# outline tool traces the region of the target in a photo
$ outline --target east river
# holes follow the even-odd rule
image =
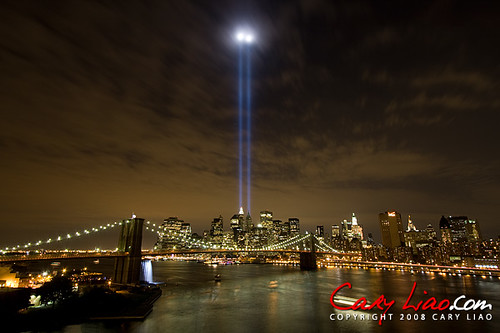
[[[255,264],[219,266],[215,267],[195,262],[160,261],[152,263],[154,280],[164,282],[163,295],[157,300],[151,313],[144,321],[120,322],[91,322],[65,327],[61,332],[281,332],[407,332],[446,330],[448,332],[500,332],[500,279],[491,277],[455,276],[369,269],[330,268],[312,272],[302,271],[297,267]],[[381,326],[378,320],[383,310],[358,311],[334,309],[330,302],[331,293],[345,282],[351,283],[352,288],[343,287],[338,294],[356,300],[363,296],[372,304],[383,294],[387,301],[395,300]],[[484,300],[491,305],[491,309],[469,311],[431,310],[402,310],[415,281],[417,285],[409,304],[416,306],[420,302],[424,303],[431,297],[435,297],[438,303],[447,298],[453,304],[454,300],[465,294],[458,303],[461,307],[468,299],[475,299],[467,305],[477,304],[476,300]],[[221,274],[221,282],[214,281],[215,274]],[[107,265],[103,263],[101,267],[104,271]],[[349,305],[337,303],[345,307]]]

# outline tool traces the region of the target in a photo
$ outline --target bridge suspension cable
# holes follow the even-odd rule
[[[313,237],[317,240],[317,242],[316,246],[317,246],[321,249],[326,252],[339,252],[331,247],[331,246],[326,243],[321,239],[316,236]]]
[[[298,249],[298,244],[301,244],[309,238],[313,238],[317,240],[316,245],[321,251],[330,252],[338,252],[322,240],[312,234],[298,235],[275,244],[270,245],[259,248],[250,247],[228,246],[224,247],[218,244],[198,238],[193,238],[190,234],[174,232],[170,234],[163,230],[161,225],[157,225],[146,220],[145,226],[145,230],[153,233],[160,238],[165,237],[180,244],[188,248],[216,249],[237,250],[243,250],[248,249],[253,251],[264,250],[278,250],[289,249],[295,247]],[[128,223],[128,221],[115,221],[115,222],[104,224],[99,226],[81,230],[71,233],[63,234],[43,240],[34,241],[23,244],[18,244],[11,247],[6,247],[0,250],[1,254],[11,251],[27,250],[46,245],[94,234],[120,226],[124,223]]]
[[[123,222],[114,221],[116,222],[104,224],[96,227],[88,228],[74,232],[60,235],[43,240],[34,241],[23,244],[18,244],[10,247],[6,247],[0,250],[1,253],[5,253],[9,251],[27,250],[46,245],[81,237],[97,233],[117,227],[117,226],[121,226]],[[155,224],[152,225],[155,226]]]
[[[304,241],[305,240],[310,236],[309,234],[303,235],[298,235],[291,238],[275,244],[262,248],[264,250],[273,250],[289,248],[290,247]]]

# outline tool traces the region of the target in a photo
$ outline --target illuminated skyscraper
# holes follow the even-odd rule
[[[426,246],[433,246],[435,242],[435,236],[436,234],[431,224],[429,224],[426,229],[420,230],[417,229],[410,216],[408,216],[408,225],[407,230],[403,233],[406,246],[412,248],[414,254],[418,254],[418,248]]]
[[[347,239],[348,239],[352,238],[352,221],[345,219],[341,222],[340,227],[341,225],[341,232],[342,238]]]
[[[218,244],[222,243],[224,230],[223,229],[223,218],[221,215],[217,218],[214,218],[211,224],[210,235],[213,241],[214,242]]]
[[[439,223],[440,232],[441,234],[441,238],[442,242],[446,243],[450,243],[452,238],[451,235],[451,226],[449,221],[446,217],[442,216]]]
[[[411,217],[412,216],[408,215],[408,222],[407,231],[418,231],[413,223],[411,219]]]
[[[260,212],[260,223],[262,227],[267,229],[269,232],[272,228],[272,224],[273,225],[272,221],[273,217],[273,213],[271,211],[265,210]]]
[[[480,231],[479,224],[474,220],[472,220],[468,219],[466,225],[465,224],[468,240],[471,242],[480,242],[482,239]]]
[[[230,226],[233,236],[234,243],[235,242],[240,242],[240,239],[243,233],[243,231],[245,219],[243,208],[241,206],[239,213],[232,216],[230,220]]]
[[[298,235],[300,232],[300,222],[298,218],[289,218],[288,220],[290,228],[290,234],[292,237]]]
[[[316,228],[316,235],[319,237],[324,237],[324,226],[322,225],[318,226]]]
[[[282,222],[283,221],[275,219],[277,220],[273,220],[273,226],[272,230],[271,241],[275,243],[276,242],[279,240],[280,232],[281,234],[281,228]]]
[[[357,219],[357,218],[353,212],[351,220],[344,219],[340,224],[340,230],[341,238],[345,239],[350,241],[355,238],[359,240],[363,240],[364,239],[362,226],[358,224]]]
[[[233,215],[231,219],[230,220],[230,226],[231,230],[236,231],[234,230],[241,231],[243,230],[244,218],[244,213],[242,208],[240,208],[240,210],[238,214]]]
[[[244,231],[248,233],[252,232],[253,227],[254,227],[250,213],[247,213],[247,216],[245,217],[244,226]]]
[[[479,226],[474,220],[469,220],[467,216],[452,216],[446,217],[442,216],[440,220],[440,224],[441,238],[444,243],[466,242],[473,241],[481,241]]]
[[[356,238],[359,240],[364,240],[363,230],[362,226],[358,224],[357,219],[354,213],[352,215],[352,223],[351,227],[352,231],[352,238]]]
[[[404,246],[404,239],[402,222],[400,213],[393,211],[389,211],[387,212],[379,214],[379,221],[381,230],[382,240],[382,244],[386,247],[391,248],[395,248],[400,246]]]
[[[191,235],[192,231],[190,223],[185,222],[177,217],[170,217],[165,219],[162,225],[158,227],[159,237],[154,247],[156,249],[174,249],[183,248],[185,244],[180,240],[186,237]]]
[[[286,236],[287,237],[291,236],[290,235],[290,223],[291,222],[287,221],[282,224],[282,231]]]
[[[332,225],[331,228],[331,232],[332,238],[339,238],[340,236],[340,229],[339,225]]]

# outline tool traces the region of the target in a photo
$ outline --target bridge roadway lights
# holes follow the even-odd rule
[[[118,253],[125,255],[122,257],[116,257],[113,275],[113,283],[127,285],[135,285],[140,282],[141,264],[142,255],[141,251],[142,241],[142,232],[144,221],[145,220],[141,218],[134,217],[123,221],[121,228],[119,241],[118,242]]]

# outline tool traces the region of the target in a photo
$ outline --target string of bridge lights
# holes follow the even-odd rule
[[[166,237],[177,242],[183,242],[185,247],[192,248],[215,249],[219,249],[223,248],[220,245],[198,239],[193,239],[190,235],[186,234],[180,234],[176,232],[171,233],[164,234],[166,233],[157,232],[161,236]],[[249,250],[255,251],[264,250],[276,250],[281,249],[292,246],[304,241],[312,235],[307,234],[305,235],[298,235],[294,237],[276,244],[269,246],[260,248],[248,247],[238,247],[230,246],[224,249],[229,250],[236,250],[240,251]],[[324,251],[328,251],[326,248],[320,247]]]
[[[58,235],[57,237],[49,238],[45,241],[41,240],[34,242],[30,242],[23,244],[18,244],[14,246],[5,248],[0,250],[1,254],[10,251],[26,250],[45,245],[93,234],[113,228],[117,226],[121,226],[124,222],[117,222],[104,224],[99,226],[72,233],[68,233],[65,235]],[[148,221],[146,223],[145,229],[161,237],[168,237],[179,242],[183,242],[186,247],[191,248],[216,249],[222,248],[221,245],[199,239],[195,239],[190,235],[183,233],[179,233],[175,232],[171,234],[158,230],[162,227]],[[309,237],[314,236],[318,242],[317,246],[323,251],[337,252],[337,251],[317,237],[310,234],[306,234],[304,235],[298,235],[278,243],[268,246],[260,248],[247,247],[243,248],[232,246],[225,248],[228,250],[274,250],[283,249],[297,244],[304,241]],[[124,223],[130,223],[127,219]]]
[[[160,231],[157,232],[160,237],[166,237],[176,241],[185,243],[189,248],[216,248],[219,246],[218,245],[199,239],[194,239],[192,236],[185,233],[173,232],[172,233],[166,232],[159,232]],[[146,230],[148,230],[148,227],[146,227]]]
[[[322,248],[323,251],[328,252],[328,251],[333,252],[338,252],[338,251],[334,249],[329,245],[326,243],[321,239],[316,236],[314,236],[315,238],[318,242],[318,247]]]
[[[327,252],[327,249],[320,245],[321,244],[316,244],[317,249],[318,248],[322,251]]]
[[[269,250],[282,249],[292,245],[296,244],[305,240],[309,237],[309,233],[305,235],[298,235],[284,241],[262,248],[265,250]]]
[[[163,233],[159,232],[158,235],[169,238],[177,242],[183,243],[183,245],[189,248],[217,249],[223,248],[218,244],[213,243],[204,241],[200,239],[193,239],[190,235],[186,234],[180,234],[176,232],[168,233]],[[282,249],[294,245],[307,239],[311,235],[297,235],[292,238],[270,246],[260,248],[248,247],[240,247],[228,246],[225,250],[236,250],[240,251],[249,250],[255,251],[264,250],[273,250]]]
[[[94,227],[82,230],[72,233],[68,233],[65,235],[57,235],[59,236],[49,238],[45,241],[41,240],[30,242],[23,244],[18,244],[14,246],[10,247],[6,247],[0,250],[0,252],[4,253],[8,251],[12,251],[27,250],[37,247],[50,244],[68,240],[79,237],[97,233],[106,230],[108,230],[117,226],[122,226],[123,222],[114,221],[116,222],[104,224],[97,227]],[[156,224],[152,224],[153,228],[157,227]],[[149,220],[145,224],[151,224]],[[128,219],[125,223],[129,223]],[[156,232],[152,228],[151,231]],[[146,229],[150,229],[147,226]]]

